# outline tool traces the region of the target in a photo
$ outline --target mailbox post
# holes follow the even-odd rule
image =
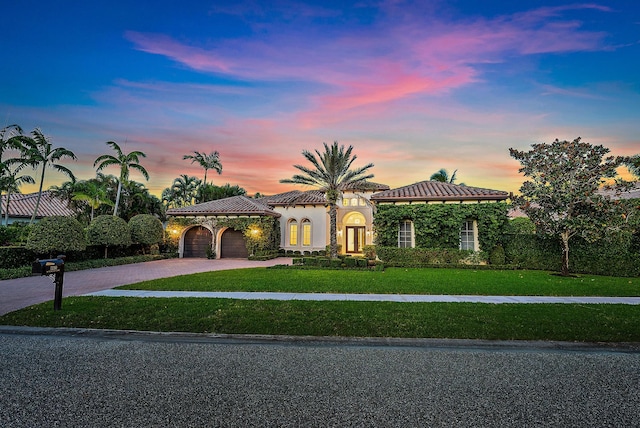
[[[36,259],[32,266],[32,276],[40,275],[43,276],[48,275],[52,278],[55,286],[54,301],[54,310],[59,310],[61,309],[64,272],[64,268],[66,256],[64,255],[58,255],[57,259],[43,259],[45,260]]]

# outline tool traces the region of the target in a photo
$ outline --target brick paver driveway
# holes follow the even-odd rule
[[[175,259],[161,260],[143,263],[84,270],[65,273],[64,281],[63,296],[81,295],[86,293],[108,289],[141,281],[201,272],[220,270],[273,266],[279,264],[291,264],[291,258],[279,258],[267,261],[249,261],[245,259],[221,259],[217,260],[197,259]],[[0,281],[0,315],[32,305],[54,299],[54,286],[52,280],[48,277],[28,277],[16,279]]]

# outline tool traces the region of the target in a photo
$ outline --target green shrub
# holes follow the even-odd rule
[[[374,245],[366,245],[363,248],[364,257],[370,260],[375,260],[377,256],[376,251],[376,246]]]
[[[128,223],[132,242],[143,246],[143,253],[145,247],[148,247],[154,244],[158,244],[162,242],[164,235],[164,229],[161,221],[151,214],[140,214],[131,218]]]
[[[86,247],[86,243],[84,231],[79,222],[74,217],[58,216],[53,216],[44,218],[32,226],[26,246],[26,248],[31,250],[40,255],[45,255],[51,257],[71,251],[83,251]]]
[[[377,255],[386,265],[400,267],[420,267],[429,265],[446,264],[459,264],[466,260],[468,261],[473,252],[468,250],[450,249],[446,248],[442,249],[409,248],[387,247],[377,246]]]
[[[107,252],[109,247],[118,246],[127,246],[131,245],[131,236],[128,224],[122,218],[110,215],[101,215],[94,218],[87,230],[87,238],[90,245],[99,245],[104,247],[104,258],[106,259],[108,255]]]
[[[317,259],[317,265],[321,267],[331,267],[331,263],[329,262],[332,260],[326,257],[322,257]]]
[[[303,264],[309,266],[315,266],[319,263],[316,262],[318,261],[316,257],[304,257],[303,260]]]
[[[295,257],[293,258],[292,259],[292,264],[295,265],[303,265],[303,258],[299,257]]]
[[[338,259],[329,259],[330,261],[330,267],[335,268],[341,268],[343,263],[341,259],[337,258]]]
[[[31,266],[31,264],[37,257],[33,251],[24,247],[12,246],[10,247],[0,247],[0,269],[8,269],[23,266]]]
[[[504,249],[501,245],[497,245],[491,252],[490,256],[489,257],[489,263],[493,265],[504,265],[505,263],[506,258]]]

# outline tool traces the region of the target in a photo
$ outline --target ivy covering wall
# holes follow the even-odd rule
[[[258,218],[218,218],[216,224],[218,228],[227,227],[243,232],[247,248],[250,255],[259,252],[272,250],[277,251],[280,244],[280,228],[278,219],[266,216]]]
[[[460,228],[465,220],[476,220],[478,231],[478,240],[481,251],[489,252],[501,242],[503,231],[508,221],[507,213],[509,206],[503,202],[496,203],[470,204],[422,204],[400,205],[378,205],[374,218],[374,228],[377,235],[376,245],[390,247],[397,247],[399,224],[405,220],[413,221],[415,244],[415,248],[444,248],[455,249],[459,248]]]

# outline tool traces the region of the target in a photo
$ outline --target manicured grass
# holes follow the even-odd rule
[[[125,289],[199,291],[261,291],[286,292],[423,294],[484,295],[534,295],[557,296],[640,296],[640,278],[627,278],[587,275],[565,278],[548,272],[517,270],[422,269],[387,268],[384,272],[369,271],[277,269],[256,268],[249,269],[209,272],[150,281],[119,287]]]
[[[411,337],[522,340],[548,340],[602,342],[640,342],[640,306],[622,305],[527,304],[420,303],[272,301],[185,298],[177,299],[85,297],[64,298],[62,311],[53,311],[50,301],[0,317],[0,324],[17,325],[159,331],[180,331],[206,333],[374,337]]]

